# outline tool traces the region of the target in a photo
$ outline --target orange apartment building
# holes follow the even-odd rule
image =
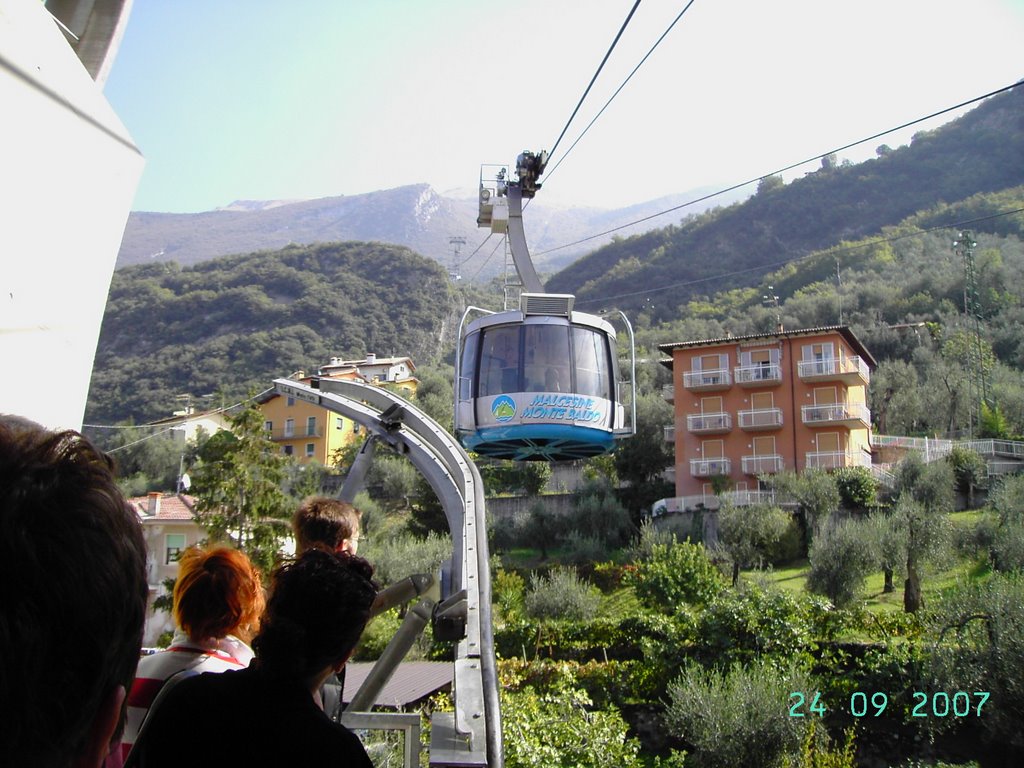
[[[871,466],[870,412],[866,401],[867,387],[875,360],[847,326],[828,327],[658,345],[670,358],[661,362],[672,371],[672,384],[665,394],[674,405],[674,426],[666,430],[666,438],[674,441],[676,504],[680,510],[714,499],[713,485],[740,492],[760,490],[758,476],[787,470],[830,469],[847,466]]]
[[[285,455],[293,456],[301,463],[317,462],[326,466],[333,465],[335,452],[354,441],[362,439],[362,427],[356,422],[319,406],[291,397],[270,393],[258,401],[264,417],[264,427],[269,436]],[[320,377],[354,380],[377,385],[391,384],[403,397],[413,398],[419,382],[414,376],[415,366],[410,357],[379,358],[369,353],[365,359],[347,360],[332,357],[328,364],[320,367],[318,373]],[[299,371],[294,378],[307,384],[312,378]]]

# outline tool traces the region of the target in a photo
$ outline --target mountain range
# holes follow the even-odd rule
[[[380,242],[405,246],[470,279],[485,280],[502,272],[504,264],[501,254],[492,254],[499,240],[475,251],[488,235],[476,227],[477,203],[475,194],[455,193],[441,194],[425,183],[362,194],[297,201],[238,201],[217,210],[198,213],[131,212],[117,259],[117,267],[166,261],[186,266],[219,256],[274,249],[289,245],[347,241]],[[646,217],[708,194],[711,190],[703,188],[615,210],[587,207],[561,207],[535,199],[529,206],[528,238],[536,254]],[[555,272],[599,245],[612,241],[612,234],[534,258],[540,272]],[[465,238],[458,262],[453,257],[452,237]],[[627,231],[636,232],[659,226],[655,219]]]

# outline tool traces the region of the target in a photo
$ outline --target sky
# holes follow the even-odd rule
[[[124,38],[104,92],[147,160],[132,210],[195,213],[243,200],[308,199],[428,183],[439,192],[476,190],[482,164],[513,163],[519,151],[552,149],[635,0],[520,0],[502,3],[473,0],[134,0]],[[542,192],[546,203],[614,208],[700,188],[726,188],[989,93],[1024,78],[1024,0],[696,0],[572,151],[566,151],[686,5],[686,0],[642,0],[548,167]],[[880,143],[894,147],[965,112],[967,107],[839,154],[855,163],[873,156]],[[788,180],[819,167],[817,162],[785,173]]]

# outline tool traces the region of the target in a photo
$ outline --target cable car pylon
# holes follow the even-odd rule
[[[406,766],[419,766],[419,714],[368,711],[410,646],[429,621],[432,625],[435,638],[455,641],[452,713],[436,712],[431,716],[430,765],[435,768],[454,766],[503,768],[503,756],[500,703],[494,646],[489,555],[485,519],[484,487],[478,470],[464,449],[438,423],[403,398],[380,387],[347,380],[315,378],[308,384],[282,378],[274,381],[274,392],[309,402],[361,424],[370,436],[362,454],[364,463],[347,479],[341,495],[354,497],[373,453],[372,445],[384,443],[408,458],[431,486],[443,507],[453,541],[452,555],[437,578],[413,576],[383,591],[380,597],[396,602],[419,599],[342,716],[342,723],[352,728],[402,729],[406,731]]]

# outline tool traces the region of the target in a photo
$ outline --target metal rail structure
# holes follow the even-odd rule
[[[440,582],[431,589],[429,577],[414,576],[385,591],[398,601],[420,597],[344,713],[341,721],[355,728],[380,727],[390,717],[384,713],[366,714],[418,635],[430,620],[436,638],[456,640],[452,697],[455,713],[433,713],[429,750],[430,766],[503,766],[501,722],[491,609],[491,591],[483,486],[478,469],[455,439],[430,417],[404,399],[380,387],[345,380],[314,378],[308,385],[285,378],[274,380],[274,392],[309,402],[364,425],[369,435],[339,495],[351,500],[360,489],[372,459],[374,444],[381,441],[408,458],[431,486],[443,505],[453,542],[452,558],[442,567]],[[406,756],[418,753],[418,744],[408,743],[419,736],[406,729]]]

